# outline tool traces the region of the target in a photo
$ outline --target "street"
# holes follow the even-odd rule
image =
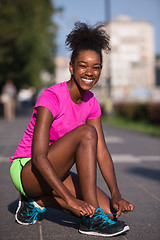
[[[126,222],[130,226],[130,230],[126,235],[115,237],[109,239],[146,240],[156,240],[160,239],[160,230],[159,226],[160,222],[159,218],[160,206],[160,138],[157,138],[114,127],[103,125],[106,142],[114,162],[117,179],[120,190],[123,197],[134,204],[135,208],[134,212],[121,216],[120,219]],[[78,240],[103,239],[103,237],[95,237],[84,235],[78,233],[79,219],[56,210],[52,209],[48,209],[44,215],[43,220],[32,226],[23,226],[15,223],[14,216],[18,201],[19,194],[11,182],[9,174],[9,166],[10,168],[9,158],[14,152],[19,141],[20,141],[26,126],[29,120],[29,116],[19,116],[12,122],[7,122],[1,118],[0,121],[0,189],[1,193],[0,202],[0,211],[1,215],[0,226],[0,235],[2,240],[13,240],[17,239],[34,240],[49,240],[53,239],[64,240],[68,240],[73,239]],[[97,184],[108,193],[107,187],[102,178],[98,168],[97,175]]]

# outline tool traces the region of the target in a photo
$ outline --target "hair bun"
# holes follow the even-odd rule
[[[67,36],[65,43],[66,47],[71,51],[75,51],[74,50],[82,47],[87,48],[87,46],[94,47],[95,47],[101,51],[102,50],[106,50],[107,52],[110,50],[109,43],[110,38],[109,37],[106,33],[104,29],[104,25],[102,24],[97,24],[93,26],[93,27],[88,24],[84,23],[77,21],[79,22],[76,22],[73,29]]]

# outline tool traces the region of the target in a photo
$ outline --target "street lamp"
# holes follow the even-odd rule
[[[106,24],[108,21],[108,25],[111,19],[111,4],[110,0],[104,0],[105,12],[105,22]],[[111,92],[111,58],[112,57],[108,56],[109,60],[108,64],[109,64],[108,68],[108,72],[106,81],[107,83],[108,97],[110,100]],[[110,33],[111,35],[111,30]]]

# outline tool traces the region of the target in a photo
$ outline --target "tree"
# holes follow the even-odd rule
[[[37,88],[40,87],[40,73],[42,70],[46,70],[52,73],[54,72],[54,66],[53,59],[55,55],[56,48],[55,39],[57,27],[52,21],[54,13],[55,15],[58,10],[54,8],[53,1],[47,0],[16,0],[12,1],[8,0],[1,0],[0,3],[0,88],[8,78],[9,79],[11,77],[18,89],[24,85],[33,86]]]

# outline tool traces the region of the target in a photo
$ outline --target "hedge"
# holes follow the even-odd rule
[[[116,115],[124,118],[133,120],[138,121],[143,121],[155,124],[157,125],[160,124],[160,103],[138,103],[132,102],[134,103],[128,103],[120,102],[114,104],[114,111]]]

